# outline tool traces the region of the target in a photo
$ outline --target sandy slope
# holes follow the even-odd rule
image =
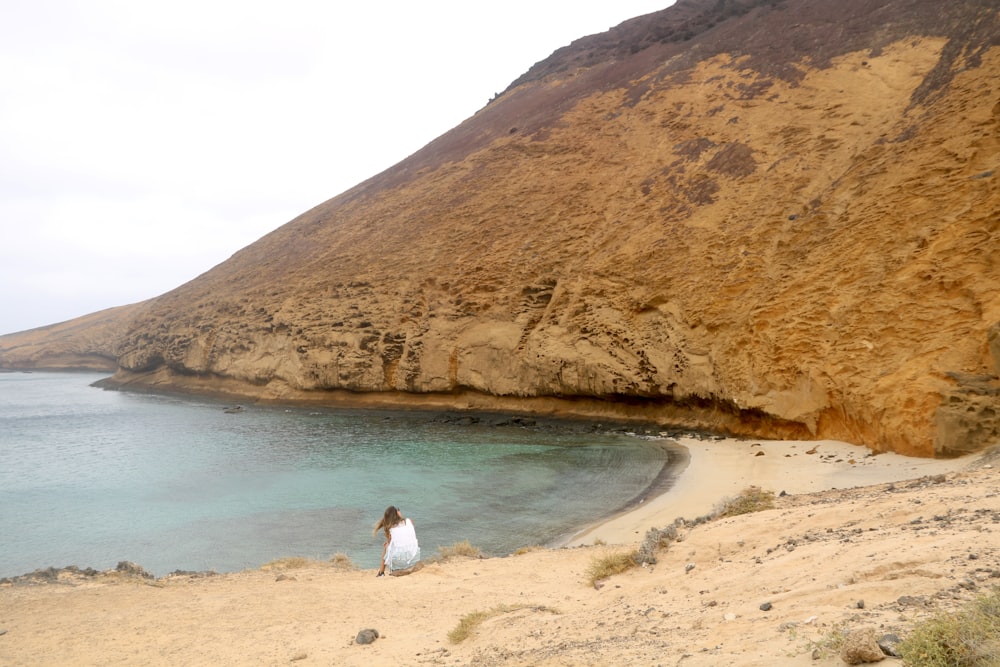
[[[844,627],[904,632],[914,619],[937,608],[947,608],[1000,581],[1000,499],[996,469],[989,457],[948,461],[917,460],[887,455],[863,458],[864,451],[841,443],[693,442],[691,464],[671,492],[643,504],[637,511],[577,537],[578,543],[599,538],[609,544],[537,550],[504,558],[459,560],[431,564],[409,577],[375,579],[373,571],[341,571],[323,563],[288,571],[258,570],[206,578],[180,577],[146,581],[113,575],[46,585],[0,585],[0,665],[129,664],[170,665],[264,664],[341,665],[770,665],[843,664],[831,651],[815,661],[811,654]],[[750,482],[788,492],[775,509],[681,529],[683,540],[673,543],[656,564],[613,577],[597,587],[587,584],[587,568],[601,555],[635,547],[647,527],[668,525],[678,514],[692,519]],[[455,646],[447,636],[464,615],[502,606],[513,608],[486,621],[472,637]],[[359,629],[376,628],[383,636],[368,646],[353,642]]]

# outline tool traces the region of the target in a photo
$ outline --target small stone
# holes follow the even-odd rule
[[[368,628],[370,629],[364,629],[359,632],[355,640],[356,644],[371,644],[380,636],[377,630]]]
[[[863,609],[865,608],[865,604],[864,600],[858,600],[856,603],[856,608],[859,609]]]
[[[897,635],[889,633],[884,635],[877,640],[878,645],[884,654],[893,657],[899,658],[901,655],[898,649],[901,642],[901,640]]]
[[[687,563],[685,566],[685,573],[689,572],[695,568],[695,564],[693,563]]]
[[[766,612],[771,610],[772,608],[772,603],[768,601],[763,603],[759,606],[759,609]]]

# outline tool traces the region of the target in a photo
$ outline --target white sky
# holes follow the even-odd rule
[[[193,278],[295,216],[387,168],[474,114],[532,65],[573,40],[670,5],[672,0],[561,1],[519,0],[485,4],[447,0],[363,2],[304,0],[0,0],[0,333],[10,333],[157,296]]]

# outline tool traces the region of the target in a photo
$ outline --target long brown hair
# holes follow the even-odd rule
[[[404,522],[404,518],[397,507],[390,505],[385,511],[383,516],[374,526],[373,531],[373,535],[377,533],[380,529],[384,531],[386,539],[391,539],[390,529],[395,526]]]

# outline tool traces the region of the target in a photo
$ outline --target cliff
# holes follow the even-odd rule
[[[301,215],[189,283],[116,316],[114,325],[96,329],[84,318],[72,326],[0,337],[0,366],[39,368],[73,353],[117,362],[117,384],[235,393],[259,398],[331,401],[345,395],[361,400],[623,416],[759,436],[823,437],[926,457],[975,451],[1000,439],[1000,270],[998,260],[1000,120],[1000,14],[992,1],[681,0],[674,6],[573,43],[536,65],[474,116],[392,168]]]

